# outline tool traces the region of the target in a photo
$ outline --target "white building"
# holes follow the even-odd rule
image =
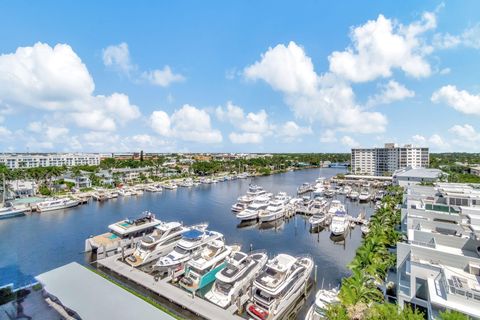
[[[406,241],[397,244],[397,297],[400,307],[408,304],[421,309],[426,313],[428,319],[438,319],[439,313],[445,310],[454,310],[465,314],[474,319],[480,319],[480,190],[464,184],[455,184],[437,183],[433,188],[419,185],[409,186],[405,195],[401,213],[402,229],[406,236]]]
[[[8,153],[0,154],[0,164],[5,164],[9,169],[38,167],[57,166],[66,166],[68,167],[80,165],[99,165],[102,157],[100,154],[69,153],[34,154],[20,153],[16,154]]]
[[[438,182],[443,175],[447,175],[439,169],[427,168],[416,168],[406,167],[408,168],[400,169],[394,172],[392,181],[394,185],[398,185],[404,187],[411,185],[425,183],[431,183]]]
[[[369,175],[376,176],[382,176],[386,174],[390,175],[397,170],[408,167],[417,168],[424,168],[428,167],[429,161],[429,153],[428,148],[422,147],[414,147],[411,145],[406,145],[402,147],[398,147],[391,143],[387,143],[384,148],[353,148],[351,151],[351,170],[353,174]]]

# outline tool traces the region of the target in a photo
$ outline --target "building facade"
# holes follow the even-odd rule
[[[387,143],[383,148],[353,148],[351,151],[351,170],[353,174],[378,176],[389,175],[396,171],[407,167],[418,168],[424,168],[428,167],[429,161],[429,152],[428,148],[422,147],[414,147],[411,145],[406,145],[402,147],[398,147],[391,143]]]
[[[40,167],[57,166],[66,166],[68,167],[80,165],[99,165],[102,157],[100,154],[69,153],[34,154],[20,153],[16,154],[8,153],[0,154],[0,164],[3,164],[11,169]]]
[[[406,240],[397,244],[397,282],[397,298],[400,306],[409,305],[424,311],[428,319],[438,319],[440,312],[447,310],[454,310],[465,314],[474,319],[480,319],[480,190],[464,184],[454,184],[438,183],[433,187],[421,186],[417,185],[409,186],[404,196],[401,213],[401,229],[406,236]]]

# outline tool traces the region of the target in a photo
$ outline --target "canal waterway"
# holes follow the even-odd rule
[[[11,283],[17,287],[28,284],[34,276],[73,261],[88,264],[84,251],[85,238],[105,232],[108,225],[128,217],[135,217],[147,210],[153,212],[157,218],[166,221],[182,221],[187,225],[203,222],[209,222],[209,229],[223,233],[228,243],[242,244],[243,250],[256,249],[266,249],[271,257],[279,253],[286,253],[294,255],[310,254],[318,267],[316,288],[333,286],[337,286],[342,278],[349,275],[346,265],[351,261],[361,240],[361,232],[359,227],[352,229],[343,242],[333,242],[330,238],[330,232],[326,230],[319,233],[309,232],[308,218],[299,215],[284,222],[268,226],[239,226],[234,214],[229,209],[239,196],[245,194],[250,183],[261,185],[269,192],[285,191],[294,197],[298,186],[305,182],[312,182],[321,175],[328,178],[345,171],[341,169],[308,169],[267,176],[235,180],[174,190],[165,190],[161,193],[144,193],[144,195],[114,199],[103,202],[92,202],[72,209],[36,214],[0,221],[0,286]],[[369,217],[373,210],[373,204],[365,204],[353,203],[339,195],[340,200],[344,201],[349,214],[355,216],[364,210]],[[314,298],[315,288],[301,314],[303,314]]]

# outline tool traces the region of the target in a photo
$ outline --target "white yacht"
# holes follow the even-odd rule
[[[179,188],[180,187],[190,188],[194,186],[193,180],[190,178],[186,179],[185,179],[178,184]]]
[[[349,194],[349,198],[354,201],[358,200],[359,194],[357,191],[351,191]]]
[[[331,233],[334,237],[335,236],[345,235],[350,225],[350,223],[348,219],[345,211],[338,210],[332,217],[332,221],[330,227]]]
[[[135,195],[134,194],[129,188],[124,188],[126,187],[118,189],[118,194],[123,197]]]
[[[162,222],[155,226],[152,233],[143,237],[132,255],[128,256],[126,259],[127,263],[134,267],[139,267],[159,258],[161,256],[170,251],[181,238],[183,233],[184,233],[190,229],[185,227],[180,223],[178,222]]]
[[[173,270],[176,276],[183,274],[185,265],[192,257],[203,249],[208,244],[215,240],[224,240],[223,234],[213,231],[204,230],[196,228],[192,228],[191,230],[184,233],[181,240],[176,245],[173,250],[169,252],[166,256],[161,257],[154,266],[154,270],[162,274],[168,273]]]
[[[314,199],[320,197],[322,197],[325,191],[325,189],[322,184],[322,186],[320,186],[316,187],[316,188],[312,193],[312,198]]]
[[[385,191],[381,190],[380,190],[376,192],[375,195],[375,200],[381,200],[385,195]]]
[[[359,203],[360,202],[365,202],[370,201],[370,196],[371,198],[370,194],[367,190],[363,190],[358,196]]]
[[[309,203],[309,205],[308,210],[310,215],[321,214],[325,211],[325,209],[328,204],[328,202],[323,198],[315,198],[314,200]]]
[[[260,222],[267,222],[276,220],[281,218],[285,216],[285,212],[287,208],[290,198],[285,192],[280,192],[270,201],[266,209],[260,212],[258,217],[259,217]]]
[[[249,204],[247,208],[236,215],[237,219],[242,220],[240,221],[254,220],[258,219],[258,216],[260,212],[268,207],[269,203],[271,197],[267,195],[260,195],[255,198],[251,204]]]
[[[247,196],[253,199],[254,198],[258,197],[258,196],[266,194],[266,192],[263,187],[256,185],[249,185],[249,188],[246,194],[246,196]]]
[[[324,196],[330,198],[332,198],[335,194],[335,190],[331,188],[329,188],[324,191]]]
[[[107,200],[108,198],[108,194],[103,190],[97,190],[92,194],[92,198],[97,201],[101,202]]]
[[[314,190],[314,186],[313,186],[309,183],[306,182],[301,185],[301,186],[297,188],[297,194],[302,194],[308,192],[310,192]]]
[[[135,244],[146,234],[153,232],[156,225],[161,224],[160,220],[155,219],[155,215],[149,212],[144,212],[140,218],[134,219],[128,218],[117,222],[108,226],[109,232],[86,239],[85,244],[85,251],[87,252],[92,251],[101,254],[117,250],[119,247],[128,245]]]
[[[163,189],[170,190],[174,190],[178,188],[177,184],[171,183],[167,183],[163,185]]]
[[[232,204],[231,210],[234,212],[240,212],[248,207],[248,206],[253,200],[254,199],[249,196],[245,195],[238,198],[237,197],[237,201],[233,206]]]
[[[326,178],[324,177],[320,177],[315,180],[315,188],[324,188],[324,186]]]
[[[23,216],[28,209],[25,207],[20,208],[12,207],[2,207],[4,208],[0,208],[0,220],[19,216]]]
[[[273,259],[268,261],[266,265],[260,274],[256,279],[253,286],[253,295],[251,301],[247,306],[247,311],[250,316],[257,320],[266,320],[281,319],[287,309],[303,292],[312,271],[314,263],[311,257],[304,256],[300,257],[295,257],[284,254],[279,254]]]
[[[80,201],[74,199],[66,198],[51,198],[53,199],[48,199],[44,201],[37,204],[37,211],[39,212],[43,212],[57,210],[69,208],[77,206],[80,204]]]
[[[150,185],[145,188],[145,191],[150,192],[161,192],[163,189],[161,185]]]
[[[232,253],[240,250],[240,246],[227,246],[222,238],[210,242],[199,252],[193,256],[191,260],[186,264],[184,277],[181,279],[180,284],[186,290],[194,292],[203,288],[213,282],[215,279],[216,274],[224,268],[226,264],[225,259]]]
[[[370,231],[369,223],[368,221],[364,223],[361,227],[361,229],[362,235],[366,236]]]
[[[347,198],[351,197],[350,196],[350,192],[351,194],[352,190],[351,186],[347,185],[345,187],[344,185],[343,191]]]
[[[315,320],[326,319],[326,312],[329,305],[339,303],[340,301],[338,297],[339,292],[340,291],[336,288],[330,290],[322,289],[319,290],[316,295],[314,304],[311,306],[304,320]]]
[[[118,192],[119,191],[113,190],[107,193],[108,200],[109,199],[119,198],[117,197],[119,196]]]
[[[328,203],[325,199],[321,198],[316,198],[312,203],[310,207],[310,211],[313,215],[309,219],[309,221],[311,229],[315,229],[321,226],[324,226],[328,224],[327,222],[329,221],[330,217],[327,213],[327,209]]]
[[[227,264],[223,270],[216,274],[216,280],[210,291],[205,295],[206,299],[223,308],[226,308],[233,304],[236,300],[244,294],[249,292],[249,289],[255,278],[266,263],[268,258],[267,254],[262,251],[258,251],[248,254],[241,252],[237,252],[226,259]]]

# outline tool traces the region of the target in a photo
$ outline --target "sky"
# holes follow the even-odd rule
[[[1,1],[0,9],[0,152],[122,152],[143,150],[147,152],[349,152],[352,147],[382,146],[386,142],[427,146],[434,152],[460,151],[480,152],[480,1],[282,1]]]

